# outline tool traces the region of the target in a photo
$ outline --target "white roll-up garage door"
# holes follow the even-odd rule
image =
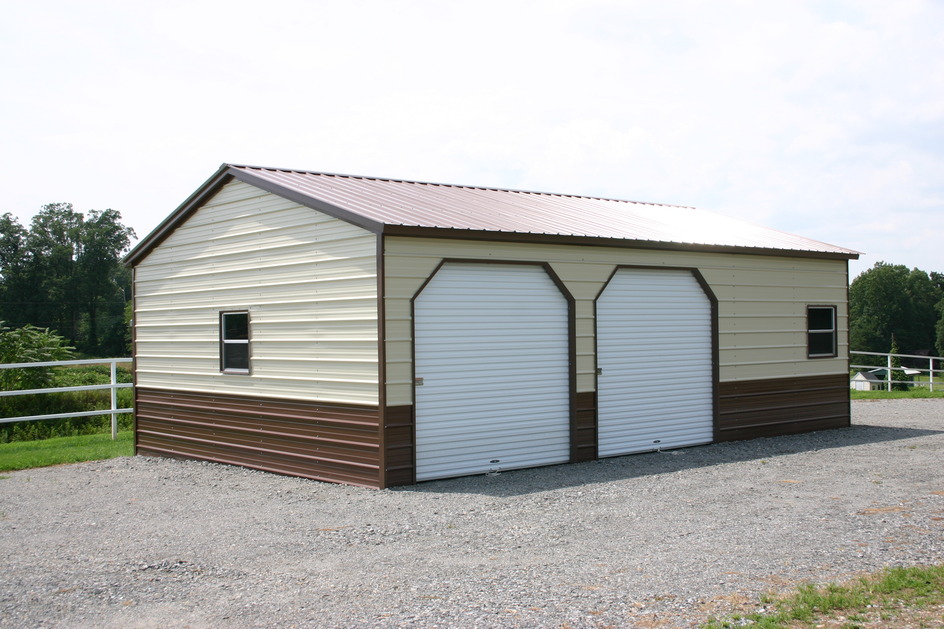
[[[709,443],[713,436],[712,344],[710,301],[692,273],[686,270],[619,269],[597,301],[598,414],[598,453],[601,457]]]
[[[416,446],[416,479],[424,480],[559,463],[569,461],[570,427],[568,302],[542,267],[534,265],[445,263],[424,288],[414,302]]]

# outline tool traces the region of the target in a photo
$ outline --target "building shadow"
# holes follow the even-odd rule
[[[858,424],[849,427],[801,434],[713,444],[664,451],[635,454],[609,458],[588,462],[507,471],[499,473],[422,482],[415,485],[391,489],[390,491],[428,493],[464,493],[486,495],[496,497],[511,497],[552,490],[647,476],[651,476],[738,462],[768,460],[788,455],[899,441],[944,434],[944,430],[934,430]]]

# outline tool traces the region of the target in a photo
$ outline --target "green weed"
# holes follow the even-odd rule
[[[851,628],[876,618],[888,622],[905,614],[920,614],[926,608],[944,603],[944,565],[889,568],[869,577],[864,577],[843,585],[829,584],[824,586],[802,585],[795,592],[774,600],[770,595],[761,596],[761,603],[774,608],[768,611],[744,615],[734,615],[726,619],[712,619],[703,625],[703,629],[730,629],[747,625],[763,629],[785,629],[789,627],[824,626],[824,621],[842,614],[847,622],[842,626]]]

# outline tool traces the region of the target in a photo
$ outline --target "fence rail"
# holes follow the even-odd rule
[[[110,368],[110,383],[106,384],[22,390],[0,391],[0,397],[42,394],[72,391],[110,390],[110,409],[41,415],[0,418],[0,423],[106,415],[111,415],[111,431],[113,440],[117,435],[117,415],[133,412],[133,408],[118,408],[117,399],[117,389],[134,387],[132,383],[117,383],[117,364],[125,364],[133,362],[131,358],[111,358],[107,359],[89,359],[43,362],[14,363],[0,364],[0,370],[73,365],[87,365],[108,364]],[[878,380],[884,383],[886,390],[891,391],[893,384],[902,383],[915,384],[909,379],[903,379],[907,376],[923,373],[928,373],[927,385],[932,392],[937,387],[944,390],[944,369],[935,369],[935,361],[944,365],[944,357],[935,357],[901,354],[891,354],[871,352],[850,351],[850,358],[854,355],[885,357],[885,367],[862,364],[851,364],[850,368],[863,372],[881,370],[885,372],[885,377]],[[893,358],[927,361],[928,368],[902,367],[893,367]],[[893,372],[901,372],[903,380],[893,379]]]
[[[132,363],[132,358],[109,358],[107,359],[88,359],[42,362],[16,363],[0,364],[0,370],[73,365],[87,365],[110,364],[110,383],[101,385],[91,385],[22,390],[0,391],[0,397],[40,394],[73,391],[110,390],[110,409],[41,415],[0,418],[0,423],[93,416],[102,415],[111,415],[111,431],[112,439],[117,438],[117,415],[134,412],[132,408],[118,408],[117,399],[117,389],[134,387],[132,383],[117,383],[117,363]]]
[[[850,364],[850,367],[861,372],[884,371],[885,377],[878,380],[883,382],[886,390],[891,392],[893,384],[905,383],[913,385],[915,384],[908,376],[927,373],[928,377],[927,385],[933,393],[935,385],[944,390],[944,369],[935,369],[935,360],[939,364],[944,364],[944,357],[918,355],[892,354],[870,352],[850,351],[850,360],[853,355],[881,356],[885,357],[886,363],[884,367],[873,365]],[[906,367],[894,367],[893,358],[905,358],[915,361],[927,361],[928,368]],[[901,379],[893,379],[893,372],[899,372]],[[924,386],[923,381],[919,385]]]

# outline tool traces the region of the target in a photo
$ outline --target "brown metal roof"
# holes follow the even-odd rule
[[[855,254],[850,250],[690,207],[555,194],[418,182],[233,165],[232,169],[356,214],[378,224],[430,228],[504,232],[694,244]]]
[[[701,249],[839,258],[858,258],[858,252],[690,207],[535,192],[431,183],[226,164],[209,181],[128,255],[127,261],[132,264],[161,240],[203,200],[231,176],[378,233],[415,235],[538,240],[549,242],[597,244],[682,249]]]

